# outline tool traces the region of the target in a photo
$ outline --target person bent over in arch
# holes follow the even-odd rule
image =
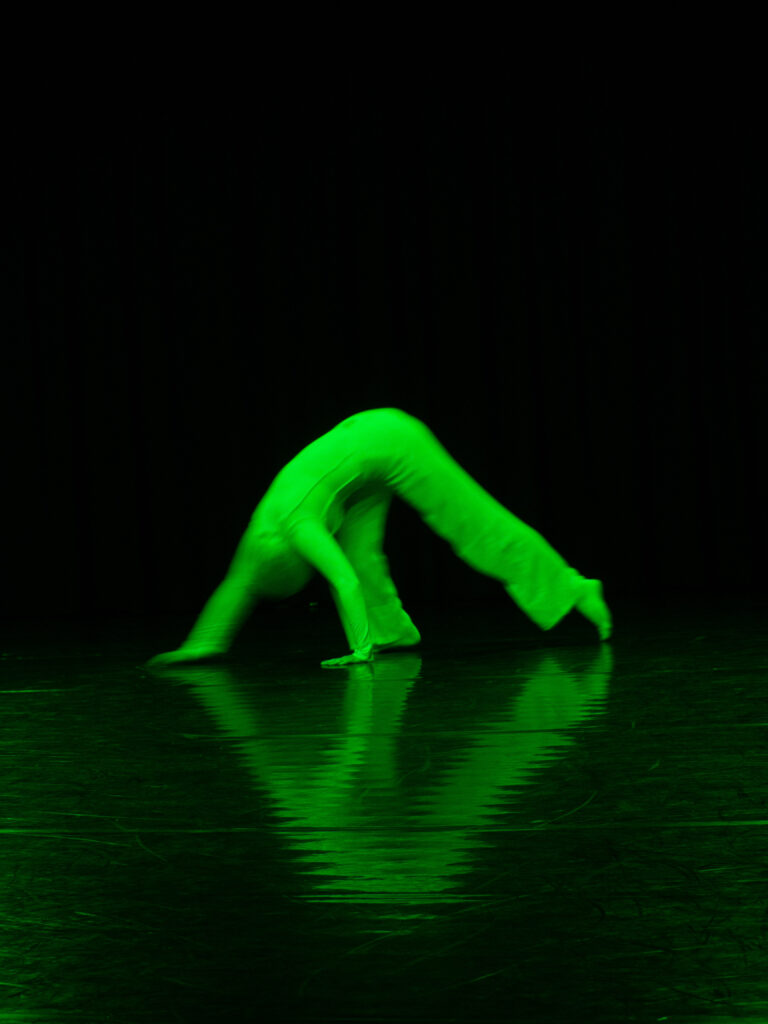
[[[181,648],[155,656],[146,664],[153,666],[199,661],[227,653],[240,627],[259,601],[284,599],[302,590],[317,570],[328,582],[352,653],[320,663],[326,668],[373,660],[374,652],[419,644],[421,636],[400,602],[383,549],[386,518],[393,496],[398,496],[473,569],[500,581],[511,598],[542,630],[550,630],[574,607],[596,626],[601,641],[611,638],[612,616],[603,598],[602,581],[582,577],[535,531],[497,502],[450,455],[423,422],[396,408],[382,408],[355,413],[306,447],[279,472],[258,505],[239,544],[226,577],[208,601]]]

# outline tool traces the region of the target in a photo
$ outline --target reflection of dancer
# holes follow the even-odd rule
[[[301,591],[317,569],[328,581],[352,654],[322,662],[327,667],[372,660],[375,650],[416,645],[421,636],[401,604],[382,549],[387,512],[394,494],[412,506],[433,531],[446,540],[460,558],[479,572],[499,580],[519,607],[544,631],[553,627],[574,607],[595,624],[603,641],[611,636],[611,617],[602,595],[601,581],[586,579],[568,565],[540,534],[509,512],[464,471],[422,422],[398,409],[384,408],[354,414],[305,448],[281,470],[258,505],[236,551],[226,577],[208,601],[182,648],[152,658],[149,665],[200,660],[226,652],[242,624],[259,600],[282,599]]]

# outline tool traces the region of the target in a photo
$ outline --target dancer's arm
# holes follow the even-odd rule
[[[343,609],[342,622],[353,654],[337,659],[331,659],[322,663],[326,667],[373,660],[367,611],[361,585],[353,568],[340,546],[319,520],[307,519],[299,522],[289,533],[290,540],[300,555],[323,575],[335,592]]]
[[[226,653],[240,627],[252,610],[257,600],[256,592],[238,577],[228,576],[217,588],[207,602],[188,637],[179,649],[157,655],[148,662],[148,666],[161,666],[177,663],[202,661]]]

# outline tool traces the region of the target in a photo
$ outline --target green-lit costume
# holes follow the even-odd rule
[[[451,456],[422,422],[399,409],[383,408],[356,413],[307,446],[279,472],[256,509],[237,550],[226,578],[207,604],[181,650],[154,660],[189,660],[228,650],[241,624],[259,599],[283,599],[303,589],[316,569],[328,580],[353,655],[322,664],[333,665],[370,659],[374,650],[417,643],[420,635],[401,603],[382,548],[388,510],[394,495],[404,500],[471,568],[500,581],[517,605],[544,631],[553,627],[584,597],[586,581],[540,535],[497,502]]]

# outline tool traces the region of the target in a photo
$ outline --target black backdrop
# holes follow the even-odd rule
[[[676,65],[649,74],[614,64],[540,70],[534,79],[500,70],[472,74],[302,80],[301,71],[237,104],[196,94],[194,103],[66,106],[49,97],[33,117],[19,116],[9,131],[2,287],[7,442],[3,614],[196,611],[222,576],[250,514],[275,473],[300,448],[354,410],[395,405],[423,419],[458,460],[501,502],[540,531],[584,574],[601,576],[614,595],[667,591],[760,591],[766,569],[765,516],[761,505],[766,367],[766,171],[763,87],[749,68]],[[403,506],[393,506],[387,550],[405,602],[508,599],[497,584],[473,574]]]

